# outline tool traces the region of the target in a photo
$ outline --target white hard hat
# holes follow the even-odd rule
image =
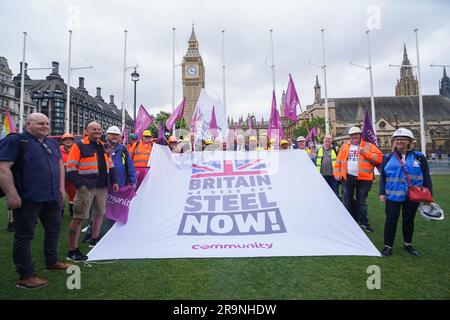
[[[434,202],[430,203],[426,203],[422,202],[421,203],[418,208],[421,215],[421,216],[427,220],[443,220],[444,218],[444,213],[442,209]]]
[[[120,136],[121,132],[120,129],[116,126],[112,126],[107,129],[107,134],[119,134]]]
[[[305,137],[304,136],[300,136],[297,138],[297,142],[302,141],[306,141]]]
[[[355,134],[359,133],[360,134],[362,133],[361,129],[357,127],[351,127],[348,132],[349,135]]]
[[[407,137],[411,139],[415,139],[413,133],[409,129],[403,128],[398,128],[394,133],[392,137],[394,138],[397,137]]]

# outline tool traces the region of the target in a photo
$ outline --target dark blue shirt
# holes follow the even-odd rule
[[[15,162],[18,156],[21,139],[28,141],[26,147],[22,164],[20,169],[15,174],[15,183],[19,188],[18,192],[20,197],[25,200],[37,202],[54,201],[60,201],[60,162],[61,156],[58,144],[55,140],[45,138],[42,143],[31,134],[25,130],[21,135],[16,134],[10,135],[0,141],[0,161]],[[20,179],[20,183],[18,183],[17,179]]]

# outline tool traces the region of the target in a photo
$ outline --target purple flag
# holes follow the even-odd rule
[[[273,131],[278,132],[278,134],[283,140],[285,137],[280,116],[276,105],[276,101],[275,92],[273,91],[272,103],[271,114],[269,121],[268,133],[269,139],[272,138],[272,133]]]
[[[138,137],[139,142],[141,140],[143,131],[147,129],[149,125],[153,122],[153,120],[151,116],[141,104],[135,123],[134,132]]]
[[[209,129],[210,133],[214,140],[217,137],[218,133],[218,129],[217,122],[215,114],[215,106],[213,106],[213,107],[210,124]]]
[[[160,122],[158,126],[158,144],[165,145],[164,133],[164,129],[162,123]]]
[[[127,223],[129,210],[129,205],[132,199],[136,195],[132,185],[126,185],[128,186],[121,187],[118,192],[113,192],[112,190],[108,190],[107,201],[106,205],[105,216],[109,219],[125,224]]]
[[[183,115],[184,111],[185,104],[185,100],[183,97],[183,99],[178,106],[171,115],[166,121],[166,126],[169,131],[172,131],[172,129],[177,121],[181,119]]]
[[[362,139],[373,144],[378,147],[378,143],[376,134],[373,128],[371,119],[368,111],[366,108],[365,114],[364,125],[362,131]]]
[[[313,127],[309,132],[306,138],[306,142],[309,147],[311,148],[311,146],[315,146],[315,142],[316,142],[318,134],[317,129],[316,127]]]
[[[295,87],[294,83],[290,74],[289,75],[289,79],[288,86],[286,91],[285,106],[285,117],[286,117],[294,121],[297,121],[296,105],[299,104],[299,100]]]
[[[136,186],[136,191],[138,190],[146,175],[149,169],[149,167],[136,167],[136,177],[137,181]]]

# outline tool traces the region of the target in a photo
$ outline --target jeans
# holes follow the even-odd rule
[[[414,220],[419,203],[411,202],[407,200],[403,202],[397,202],[386,200],[386,204],[385,209],[386,217],[384,233],[384,244],[388,246],[392,247],[394,242],[397,227],[397,223],[400,215],[400,211],[402,210],[402,227],[404,242],[411,244],[414,230]]]
[[[34,231],[37,224],[37,219],[39,218],[44,228],[44,247],[45,265],[50,266],[57,262],[58,258],[58,242],[60,233],[61,221],[61,208],[59,203],[55,201],[41,202],[33,202],[22,199],[22,207],[14,210],[14,216],[16,224],[16,231],[13,244],[13,258],[16,270],[19,275],[20,279],[25,279],[37,274],[32,262],[31,249],[31,242],[34,236]]]
[[[338,181],[333,177],[335,176],[323,176],[323,177],[333,191],[336,195],[338,197],[339,197],[338,190],[339,185]]]
[[[367,208],[367,197],[372,185],[372,181],[357,180],[357,176],[347,175],[347,180],[342,182],[343,194],[343,203],[346,208],[350,213],[356,222],[358,222],[363,225],[368,225]],[[356,200],[353,198],[356,192]]]

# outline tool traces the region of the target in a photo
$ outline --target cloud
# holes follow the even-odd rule
[[[406,43],[411,63],[416,64],[414,28],[419,28],[420,49],[422,68],[422,90],[424,94],[437,94],[441,68],[430,68],[429,64],[439,58],[436,64],[450,64],[450,23],[447,16],[450,6],[447,1],[333,1],[217,1],[213,0],[177,1],[173,0],[159,1],[73,1],[69,3],[53,0],[29,1],[20,0],[4,3],[0,16],[3,30],[9,30],[2,35],[2,54],[8,59],[10,67],[17,73],[22,51],[22,31],[29,32],[27,59],[31,67],[49,65],[52,60],[59,61],[61,75],[66,79],[67,69],[68,35],[66,25],[73,17],[70,7],[80,8],[80,28],[73,31],[72,66],[93,64],[94,69],[74,71],[71,83],[76,85],[78,76],[85,76],[87,89],[93,94],[97,86],[101,87],[104,98],[113,93],[119,106],[122,95],[122,81],[124,29],[128,30],[127,66],[139,64],[140,79],[137,85],[137,105],[143,104],[153,112],[161,110],[170,111],[172,102],[172,27],[176,27],[176,59],[178,64],[185,53],[193,21],[206,71],[206,87],[222,95],[222,30],[225,30],[225,45],[227,113],[235,119],[248,113],[268,119],[270,113],[272,82],[270,40],[269,29],[273,29],[277,98],[279,105],[282,90],[286,88],[289,73],[293,75],[303,108],[313,102],[316,73],[323,88],[322,70],[308,63],[309,59],[321,63],[322,57],[320,29],[325,29],[328,88],[329,97],[369,96],[368,71],[348,65],[351,58],[358,64],[367,65],[367,47],[363,39],[369,20],[375,16],[366,10],[373,4],[379,9],[380,29],[370,32],[375,95],[380,96],[393,95],[399,70],[387,65],[400,63],[403,55],[403,43]],[[129,69],[126,76],[127,109],[132,112],[133,85],[130,74],[133,70]],[[182,97],[181,68],[176,67],[176,105]],[[32,71],[29,76],[42,79],[48,72]]]

